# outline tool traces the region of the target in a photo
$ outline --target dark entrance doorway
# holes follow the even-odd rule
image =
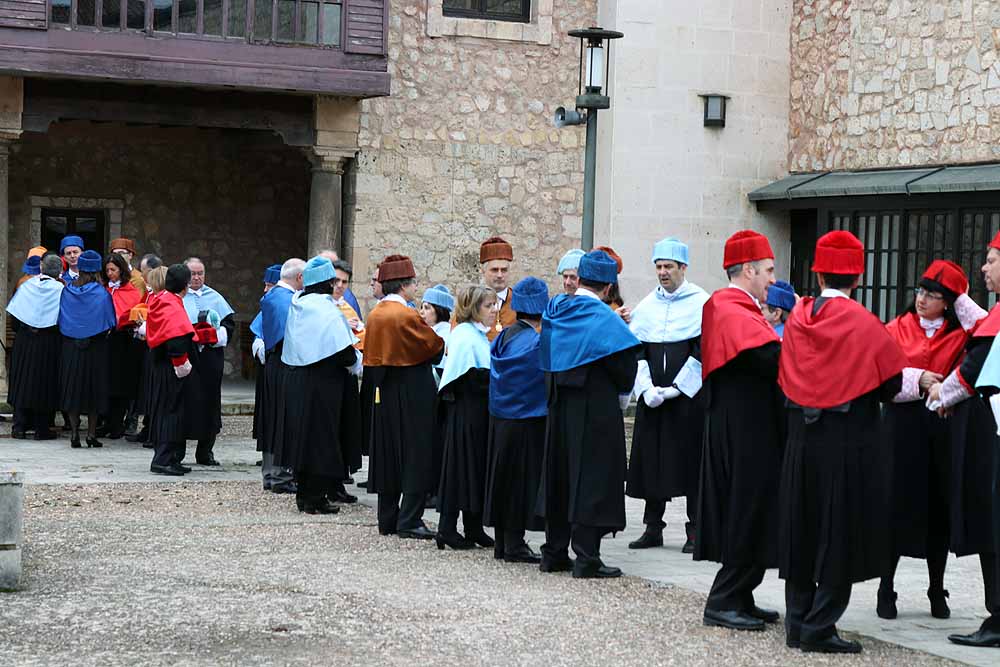
[[[79,236],[83,239],[86,249],[94,250],[103,256],[106,252],[106,244],[107,216],[105,210],[67,209],[43,208],[41,214],[41,244],[48,249],[58,252],[61,239],[65,236],[71,234]]]

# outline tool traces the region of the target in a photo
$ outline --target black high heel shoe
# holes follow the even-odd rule
[[[877,616],[883,619],[891,620],[897,618],[897,605],[896,607],[897,594],[891,590],[885,590],[880,587],[877,593],[877,605],[876,610]]]
[[[87,436],[86,441],[88,448],[99,448],[103,447],[103,443],[95,437]]]
[[[470,534],[467,530],[466,539],[484,548],[491,548],[495,546],[495,540],[483,531],[481,528],[477,534]]]
[[[468,550],[472,549],[474,545],[467,538],[456,532],[452,534],[438,532],[435,536],[436,545],[439,550],[444,550],[446,546],[454,550]]]
[[[931,613],[933,617],[941,619],[946,619],[950,618],[951,612],[946,600],[949,596],[949,592],[943,588],[938,590],[928,590],[927,594],[931,605]]]
[[[75,436],[71,437],[71,447],[74,448],[81,448],[81,444],[80,440],[78,436]]]

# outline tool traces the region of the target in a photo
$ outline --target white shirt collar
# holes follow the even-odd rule
[[[594,292],[587,288],[583,286],[579,286],[576,291],[576,296],[586,296],[603,302],[600,296]]]
[[[508,287],[501,291],[497,293],[498,300],[502,302],[506,302],[509,292],[510,288]]]
[[[827,288],[821,291],[820,297],[823,298],[850,298],[840,290],[831,288]]]
[[[117,289],[121,287],[121,282],[120,280],[118,281],[109,281],[108,286],[108,288],[113,289]]]
[[[750,297],[759,309],[761,306],[761,304],[757,298],[745,289],[731,282],[727,287],[732,288],[742,291]]]
[[[202,296],[202,290],[204,289],[204,285],[203,287],[198,289],[198,290],[191,289],[189,286],[188,291],[188,293],[193,294],[197,296]]]
[[[391,294],[385,296],[381,301],[390,302],[395,302],[406,306],[408,305],[405,299],[398,294]]]
[[[279,282],[275,284],[275,287],[281,287],[290,291],[294,293],[297,291],[294,286],[288,283],[283,280],[279,280]]]
[[[659,294],[664,298],[669,300],[675,298],[681,291],[687,283],[686,279],[676,289],[672,292],[667,291],[662,285],[658,285],[656,289]]]
[[[479,330],[485,334],[489,331],[489,328],[479,322],[473,322],[473,325]]]
[[[929,338],[933,337],[936,332],[944,326],[944,318],[942,317],[932,320],[928,320],[922,317],[919,317],[919,322],[921,327],[924,331],[926,336]]]

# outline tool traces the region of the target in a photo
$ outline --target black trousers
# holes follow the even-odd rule
[[[663,519],[667,501],[646,499],[643,518],[643,522],[649,529],[662,531],[667,525]],[[697,498],[693,495],[687,497],[686,510],[688,521],[686,524],[686,530],[689,535],[691,534],[691,529],[695,522],[695,518]]]
[[[980,554],[980,559],[985,595],[985,606],[990,615],[983,623],[982,628],[1000,632],[1000,554]]]
[[[109,399],[109,410],[105,420],[105,426],[109,433],[118,435],[124,432],[125,428],[125,419],[131,399],[126,397],[117,397]]]
[[[211,436],[211,437],[197,440],[196,461],[200,461],[213,458],[213,448],[216,440],[216,436]]]
[[[50,430],[49,424],[52,414],[46,411],[18,408],[14,407],[13,417],[12,432],[19,432],[34,431],[35,433],[44,432]]]
[[[546,541],[541,548],[543,556],[547,561],[556,562],[568,559],[568,550],[571,546],[577,558],[577,568],[597,568],[603,564],[600,558],[600,543],[606,529],[559,521],[546,521],[545,529]]]
[[[836,633],[836,623],[843,614],[849,604],[852,588],[851,584],[840,586],[832,586],[821,584],[802,584],[786,581],[785,589],[786,607],[786,636],[789,641],[799,640],[805,643],[811,643],[825,640]]]
[[[402,530],[413,530],[424,526],[422,519],[425,501],[425,494],[407,494],[397,495],[379,493],[378,498],[378,523],[380,532],[384,533],[395,532]]]
[[[484,531],[482,514],[474,514],[467,512],[462,512],[463,526],[466,536],[476,536],[481,535]],[[453,534],[457,533],[458,512],[449,512],[440,514],[439,528],[439,532],[449,534]]]
[[[748,611],[755,606],[753,591],[762,581],[766,571],[764,567],[752,566],[723,564],[716,576],[706,602],[706,610],[719,611]]]
[[[526,545],[524,537],[525,533],[525,529],[503,529],[498,526],[494,528],[495,545],[494,550],[496,555],[509,555],[514,554],[522,550]]]
[[[157,442],[154,446],[154,456],[151,465],[168,466],[176,464],[180,464],[184,457],[186,446],[184,441],[178,442]]]
[[[298,500],[310,503],[320,503],[327,495],[331,495],[334,492],[339,481],[327,476],[310,474],[307,470],[300,470],[295,472],[294,477],[297,485],[296,496]]]

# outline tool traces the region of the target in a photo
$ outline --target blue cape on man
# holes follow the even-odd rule
[[[262,311],[258,311],[257,315],[256,315],[249,326],[251,333],[257,338],[263,339],[262,318]]]
[[[58,322],[60,299],[64,287],[62,283],[56,279],[36,277],[25,282],[16,290],[12,299],[7,308],[7,312],[21,322],[28,326],[40,329],[55,326]]]
[[[298,291],[292,297],[287,317],[281,361],[290,366],[306,366],[320,361],[334,355],[349,346],[356,344],[359,340],[354,334],[342,312],[329,294],[307,294]]]
[[[290,307],[295,293],[281,285],[277,285],[264,295],[260,301],[262,320],[260,337],[264,340],[265,350],[270,351],[284,339],[287,320]]]
[[[61,333],[65,336],[76,339],[85,339],[114,328],[116,324],[116,316],[112,298],[104,286],[97,282],[91,282],[79,287],[71,284],[64,287],[61,294],[58,322]]]
[[[234,313],[233,309],[223,296],[211,287],[203,285],[200,296],[190,291],[186,292],[183,298],[184,307],[192,324],[197,323],[199,311],[213,310],[217,312],[221,320]]]
[[[540,366],[540,336],[533,328],[522,323],[516,323],[501,332],[491,345],[489,400],[490,415],[504,419],[527,419],[547,416],[547,399],[544,373]]]
[[[624,350],[642,345],[618,314],[600,300],[586,296],[560,294],[550,301],[543,316],[540,345],[542,370],[549,372],[562,372],[585,365]]]
[[[490,368],[490,344],[485,333],[470,322],[464,322],[453,329],[446,342],[446,356],[441,378],[438,389],[443,389],[450,383],[459,378],[472,368]]]

